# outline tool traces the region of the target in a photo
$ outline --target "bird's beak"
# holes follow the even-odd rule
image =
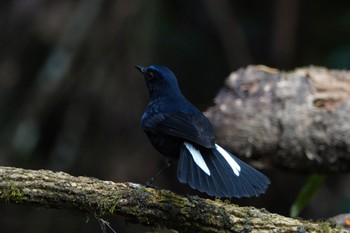
[[[145,68],[141,66],[137,66],[137,65],[134,67],[142,73],[144,73]]]

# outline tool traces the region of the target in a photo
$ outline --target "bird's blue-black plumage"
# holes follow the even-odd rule
[[[149,138],[153,146],[166,157],[179,160],[177,173],[179,181],[183,183],[187,183],[193,188],[212,196],[223,197],[244,197],[257,196],[265,192],[270,182],[266,176],[243,162],[231,154],[215,144],[214,130],[206,117],[182,95],[175,76],[172,71],[163,66],[150,66],[146,68],[137,66],[136,68],[144,75],[150,96],[150,101],[142,117],[142,127]]]

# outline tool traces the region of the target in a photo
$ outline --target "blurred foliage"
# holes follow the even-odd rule
[[[294,218],[298,216],[299,216],[300,213],[311,200],[315,193],[321,188],[324,183],[325,176],[323,175],[315,174],[310,176],[307,180],[305,185],[303,186],[298,195],[297,198],[291,207],[290,212],[290,216]]]
[[[147,92],[141,77],[134,69],[134,65],[162,64],[170,67],[177,75],[184,94],[203,110],[212,104],[212,100],[230,72],[248,64],[261,64],[286,69],[312,64],[344,69],[349,68],[350,26],[350,1],[341,0],[336,2],[312,0],[308,1],[288,0],[262,1],[196,0],[192,1],[128,0],[15,0],[0,1],[0,164],[11,166],[61,170],[77,175],[86,175],[117,181],[146,182],[162,164],[162,158],[150,145],[140,127],[140,118],[148,100]],[[47,221],[37,220],[38,211],[30,208],[9,206],[2,204],[0,232],[60,232],[95,231],[99,229],[98,222],[93,223],[96,228],[83,227],[84,217],[79,213],[65,216],[59,211],[42,212]],[[269,171],[273,184],[266,195],[258,199],[241,200],[236,203],[264,207],[270,211],[288,215],[289,208],[305,179],[304,175],[289,174],[281,171]],[[338,190],[322,207],[313,208],[312,201],[304,214],[310,217],[324,217],[337,214],[340,208],[336,198],[344,198],[340,193],[349,193],[349,186],[343,185],[350,178],[334,177],[314,198],[330,198],[327,187],[333,185],[332,190]],[[157,181],[160,187],[191,194],[187,186],[178,184],[174,166],[159,177]],[[110,223],[120,225],[114,229],[138,232],[131,226],[123,227],[123,221]]]

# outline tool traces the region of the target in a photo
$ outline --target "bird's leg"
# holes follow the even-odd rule
[[[154,186],[153,183],[156,178],[166,169],[171,166],[172,161],[171,160],[170,158],[165,158],[163,166],[149,181],[147,181],[146,185],[149,186],[153,187]]]

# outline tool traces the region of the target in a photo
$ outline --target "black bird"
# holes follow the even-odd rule
[[[193,188],[212,196],[221,197],[245,197],[258,196],[266,191],[270,181],[267,177],[231,154],[215,143],[214,131],[210,122],[202,113],[183,96],[179,88],[177,80],[173,72],[166,67],[153,65],[148,67],[135,66],[144,76],[149,91],[150,99],[147,107],[142,117],[142,127],[149,138],[152,145],[162,154],[166,157],[167,161],[178,160],[177,177],[181,183],[187,183]]]

